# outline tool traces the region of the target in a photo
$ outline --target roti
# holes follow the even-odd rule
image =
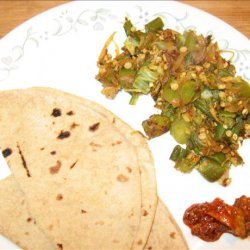
[[[148,147],[147,143],[143,136],[137,131],[132,130],[128,125],[124,126],[124,122],[117,117],[115,119],[116,126],[121,132],[125,134],[127,138],[131,139],[138,157],[138,161],[139,171],[141,178],[141,215],[139,228],[133,243],[132,249],[142,249],[146,243],[151,229],[155,214],[157,202],[157,195],[155,174],[153,164],[153,159]],[[106,117],[110,122],[114,123],[114,119],[115,115],[109,111],[97,104],[92,102],[89,106],[100,113],[104,113]],[[41,90],[43,95],[45,91],[53,95],[54,90],[49,88],[36,88],[37,91]],[[64,93],[68,97],[74,98],[74,100],[82,102],[82,98]]]
[[[134,147],[138,157],[138,163],[140,176],[141,186],[141,215],[139,228],[133,243],[132,249],[143,249],[147,241],[153,222],[156,210],[157,202],[157,196],[155,172],[153,165],[153,158],[150,151],[149,151],[147,143],[143,136],[140,132],[132,130],[128,125],[124,126],[124,122],[117,117],[115,119],[116,127],[130,139],[132,140]],[[108,119],[113,123],[115,115],[109,111],[97,104],[92,102],[90,104],[92,109],[105,114]],[[37,91],[41,90],[43,95],[44,91],[53,94],[54,90],[49,88],[36,88]],[[81,102],[82,98],[76,96],[70,95],[74,99]],[[70,94],[63,93],[68,96]]]
[[[2,150],[12,151],[6,159],[16,179],[25,195],[30,212],[39,227],[55,247],[62,249],[102,249],[113,248],[118,249],[143,248],[151,228],[157,203],[155,179],[151,155],[142,136],[112,114],[96,104],[53,89],[34,88],[26,90],[7,91],[0,93],[1,133],[0,140]]]
[[[34,220],[31,216],[28,210],[27,203],[23,194],[17,184],[14,177],[10,176],[4,180],[0,181],[0,233],[7,237],[22,248],[27,250],[36,249],[54,250],[54,248],[49,240],[37,226]],[[173,249],[174,250],[183,250],[188,249],[187,244],[178,226],[161,200],[159,200],[152,229],[145,249],[150,250],[156,249],[161,250]]]
[[[25,199],[24,195],[21,191],[13,176],[12,176],[0,181],[0,233],[23,249],[29,250],[34,249],[54,250],[55,249],[52,244],[47,238],[42,231],[38,228],[34,219],[30,214],[27,207],[27,203]]]
[[[148,241],[146,245],[145,250],[184,250],[188,249],[188,246],[186,241],[180,229],[169,211],[162,201],[159,199],[155,217],[153,225]]]

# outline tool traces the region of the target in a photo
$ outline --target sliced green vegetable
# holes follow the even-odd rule
[[[175,107],[181,106],[180,105],[180,97],[178,92],[174,90],[173,90],[168,86],[166,85],[163,90],[163,95],[164,99],[170,103]]]
[[[235,73],[231,71],[233,70],[227,69],[220,69],[218,72],[218,74],[220,77],[233,76],[234,74]]]
[[[182,47],[182,45],[183,47],[185,43],[185,39],[186,39],[184,35],[179,33],[177,33],[175,37],[178,48]]]
[[[137,102],[140,96],[140,93],[136,93],[135,92],[131,93],[131,98],[129,104],[131,105],[135,105]]]
[[[194,124],[199,127],[202,125],[204,120],[199,111],[197,111],[195,116],[193,118],[193,124]]]
[[[174,119],[175,109],[171,104],[167,103],[166,104],[162,112],[163,117],[164,116],[166,116],[172,121]]]
[[[250,97],[250,84],[245,81],[242,79],[236,80],[235,78],[235,81],[232,86],[232,91],[236,93],[237,93],[238,96],[242,98],[242,97],[247,98],[249,99]]]
[[[224,135],[226,130],[223,126],[222,124],[218,124],[215,128],[215,133],[214,137],[216,141],[220,140],[222,139]]]
[[[186,157],[189,151],[187,149],[183,149],[180,145],[176,145],[172,152],[170,156],[170,158],[172,161],[176,161],[182,159],[184,157]]]
[[[194,168],[196,166],[200,159],[201,158],[189,150],[188,149],[184,149],[177,145],[174,149],[171,155],[170,159],[175,161],[175,168],[180,171],[184,173],[190,173]]]
[[[157,41],[152,44],[155,45],[161,50],[166,51],[172,51],[176,48],[173,42],[163,41]]]
[[[162,30],[164,26],[164,24],[161,18],[157,17],[157,18],[153,20],[145,25],[145,31],[147,32],[151,32],[155,31]]]
[[[126,49],[128,50],[131,55],[134,55],[137,47],[139,46],[139,42],[136,39],[129,36],[124,43]]]
[[[178,143],[183,144],[187,143],[188,140],[191,134],[191,125],[190,123],[185,121],[182,119],[177,119],[173,121],[170,128],[170,132],[171,134]]]
[[[226,159],[226,155],[225,154],[221,152],[218,152],[210,156],[209,157],[209,158],[216,161],[220,164],[223,164],[224,163]]]
[[[189,160],[191,159],[184,158],[176,162],[175,168],[183,173],[189,173],[193,170],[196,165],[196,163],[191,161]]]
[[[218,114],[218,116],[220,120],[223,124],[228,126],[230,129],[233,125],[234,127],[236,114],[234,113],[222,110],[222,112],[221,110]]]
[[[158,79],[159,73],[156,71],[151,70],[146,66],[144,66],[140,68],[140,69],[137,73],[135,80],[133,84],[133,87],[139,90],[144,94],[146,94],[150,92],[150,88],[149,83],[153,83]]]
[[[197,169],[204,178],[211,182],[213,182],[219,180],[226,171],[228,169],[222,165],[215,160],[205,157],[204,156],[197,167]]]
[[[231,129],[232,133],[237,135],[238,136],[242,136],[244,129],[244,123],[242,119],[238,119],[236,125]]]
[[[122,68],[119,72],[118,80],[120,85],[124,88],[131,88],[135,79],[136,73],[136,71],[132,69],[128,69]]]
[[[198,99],[194,102],[194,106],[198,109],[204,114],[210,118],[213,118],[212,114],[211,114],[208,106],[205,101],[206,100]]]
[[[196,94],[197,83],[195,81],[191,80],[189,81],[188,81],[181,87],[180,92],[181,99],[182,103],[183,104],[185,105],[191,102],[194,98]]]
[[[185,38],[185,46],[190,50],[194,49],[195,45],[198,43],[197,40],[197,35],[192,31],[188,31],[184,34]]]
[[[159,115],[151,115],[150,118],[144,121],[143,121],[142,125],[145,132],[149,138],[152,138],[157,137],[169,131],[170,125],[171,123],[168,117],[163,116]]]
[[[201,154],[202,148],[203,150],[203,145],[199,138],[197,133],[196,132],[196,131],[192,133],[189,139],[189,145],[188,143],[189,148],[193,149],[196,153],[197,154]]]
[[[131,30],[133,27],[133,25],[129,19],[126,19],[126,20],[123,26],[126,34],[128,37],[130,35],[132,31]]]

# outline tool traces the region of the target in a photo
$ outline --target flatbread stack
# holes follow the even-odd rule
[[[42,88],[30,88],[32,89],[6,91],[0,92],[0,147],[12,173],[7,179],[0,181],[0,233],[8,238],[24,249],[46,250],[109,249],[188,249],[180,230],[161,201],[158,202],[155,177],[152,157],[145,140],[139,132],[135,131],[113,114],[99,105],[84,99],[54,89]]]

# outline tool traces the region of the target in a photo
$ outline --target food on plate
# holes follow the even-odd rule
[[[57,90],[38,88],[10,91],[4,91],[0,93],[1,132],[0,139],[2,151],[9,148],[12,152],[6,159],[21,189],[24,193],[28,203],[30,212],[36,220],[38,226],[52,241],[55,246],[62,246],[66,249],[104,248],[119,248],[123,249],[143,247],[146,242],[153,220],[157,203],[156,186],[152,159],[146,143],[142,136],[112,114],[98,105],[83,99],[75,97]],[[148,216],[143,216],[146,212]]]
[[[250,138],[250,86],[244,79],[236,75],[235,67],[228,61],[222,57],[222,52],[217,43],[212,41],[212,37],[200,35],[191,30],[182,33],[169,29],[165,29],[162,19],[158,17],[145,25],[144,31],[136,29],[129,19],[125,19],[124,28],[127,37],[122,48],[122,52],[113,57],[108,51],[107,43],[98,60],[99,73],[96,77],[102,84],[103,88],[102,93],[109,98],[114,98],[120,90],[124,90],[131,95],[130,103],[135,104],[140,95],[151,95],[155,103],[155,107],[160,110],[161,114],[154,114],[142,123],[145,132],[149,139],[159,136],[169,131],[178,143],[186,145],[184,149],[180,144],[174,148],[170,157],[175,163],[175,168],[184,173],[188,173],[195,169],[206,179],[211,182],[224,179],[223,184],[229,184],[228,173],[231,165],[237,166],[244,163],[237,150],[245,138]]]
[[[43,232],[37,226],[35,221],[30,214],[28,210],[28,205],[26,199],[15,180],[16,179],[12,176],[0,181],[0,233],[10,240],[23,249],[29,250],[40,249],[53,250],[55,249],[52,244],[47,238]]]
[[[55,249],[50,241],[39,228],[34,220],[31,216],[28,210],[28,205],[24,195],[20,190],[14,177],[10,176],[4,180],[0,181],[0,233],[2,234],[24,249],[30,250],[35,249],[40,249],[53,250]],[[157,206],[156,214],[145,249],[160,249],[164,250],[171,249],[188,249],[186,242],[178,226],[165,206],[162,201],[159,200]]]
[[[210,203],[206,202],[205,203],[195,204],[191,206],[186,210],[184,215],[183,220],[186,225],[190,227],[192,234],[197,236],[203,240],[210,242],[215,241],[219,239],[223,233],[229,233],[234,235],[243,239],[250,235],[250,197],[242,196],[236,200],[233,206],[227,204],[221,199],[217,198]]]
[[[0,228],[2,233],[24,248],[33,249],[26,239],[22,240],[21,233],[28,232],[27,236],[36,237],[39,232],[47,238],[40,238],[41,242],[36,244],[48,244],[54,249],[143,249],[149,236],[154,219],[157,205],[156,183],[152,157],[145,140],[141,134],[135,131],[113,114],[97,104],[75,96],[54,89],[42,88],[33,88],[29,89],[4,91],[0,92],[0,147],[13,175],[0,184],[0,195],[5,188],[9,188],[9,192],[15,192],[8,204],[15,212],[21,214],[20,218],[9,218],[9,224],[5,224],[6,208],[0,212]],[[31,222],[30,217],[35,224],[24,232],[25,223]],[[15,227],[12,220],[17,220],[20,227],[10,232],[10,226]],[[186,243],[177,227],[178,239]],[[28,215],[26,222],[22,219]]]
[[[181,232],[178,226],[171,215],[167,208],[161,200],[159,200],[158,203],[153,225],[146,245],[144,249],[147,250],[183,250],[188,249],[187,243],[183,237]]]

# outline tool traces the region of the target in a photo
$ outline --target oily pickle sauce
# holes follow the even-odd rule
[[[241,238],[246,238],[250,233],[250,197],[242,196],[236,200],[233,206],[226,204],[222,199],[216,198],[213,202],[209,203],[207,202],[198,204],[194,204],[187,209],[184,214],[183,219],[184,223],[191,229],[191,233],[196,236],[207,242],[211,242],[215,241],[219,239],[223,233],[229,233]]]

